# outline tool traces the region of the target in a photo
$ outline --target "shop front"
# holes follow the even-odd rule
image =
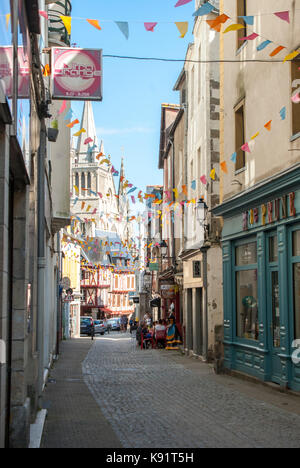
[[[214,214],[224,218],[223,239],[223,270],[225,367],[246,373],[265,381],[271,381],[283,387],[300,391],[300,367],[299,363],[300,329],[300,167],[295,167],[280,176],[256,186],[240,195],[225,202],[214,210]]]

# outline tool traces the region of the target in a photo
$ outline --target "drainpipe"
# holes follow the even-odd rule
[[[208,357],[208,310],[207,287],[208,287],[207,280],[207,251],[209,247],[205,246],[201,248],[201,250],[203,258],[203,299],[202,297],[203,303],[203,357],[204,361],[207,361]]]
[[[172,146],[172,183],[173,189],[175,189],[175,152],[174,137],[172,137],[168,139]],[[172,219],[171,226],[172,246],[172,265],[175,270],[176,265],[175,256],[176,249],[175,251],[175,222],[174,223]],[[176,202],[174,190],[173,192],[173,202],[175,202],[175,200]],[[173,216],[174,222],[175,220],[175,215],[173,210]]]
[[[44,119],[41,120],[40,141],[40,146],[38,152],[38,179],[37,183],[38,221],[38,257],[37,261],[38,265],[37,292],[37,308],[38,312],[37,317],[37,331],[38,329],[37,344],[39,359],[38,388],[39,404],[41,399],[44,382],[44,346],[45,296],[45,271],[46,267],[45,248],[45,165],[47,137],[45,121]]]

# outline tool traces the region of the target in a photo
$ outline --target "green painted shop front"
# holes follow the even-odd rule
[[[296,391],[300,391],[300,173],[300,166],[251,189],[225,202],[214,210],[214,214],[224,218],[223,239],[224,335],[225,367],[246,373],[265,381],[273,382]]]

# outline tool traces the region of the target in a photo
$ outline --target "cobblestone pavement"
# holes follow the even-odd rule
[[[83,364],[84,380],[124,448],[181,448],[230,447],[234,448],[249,447],[300,447],[300,399],[264,389],[258,389],[259,385],[244,383],[237,383],[237,378],[216,376],[209,366],[181,356],[176,352],[168,352],[164,350],[139,350],[129,335],[114,333],[96,340]],[[285,404],[288,410],[280,408]]]

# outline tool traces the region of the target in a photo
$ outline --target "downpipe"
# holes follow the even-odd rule
[[[45,314],[45,276],[46,264],[45,241],[45,166],[47,137],[45,121],[43,118],[41,122],[40,139],[40,146],[38,152],[38,185],[37,189],[38,219],[38,254],[37,263],[38,267],[37,290],[37,326],[38,331],[37,344],[39,357],[38,382],[38,394],[39,404],[41,407],[41,401],[44,384],[44,336]]]

